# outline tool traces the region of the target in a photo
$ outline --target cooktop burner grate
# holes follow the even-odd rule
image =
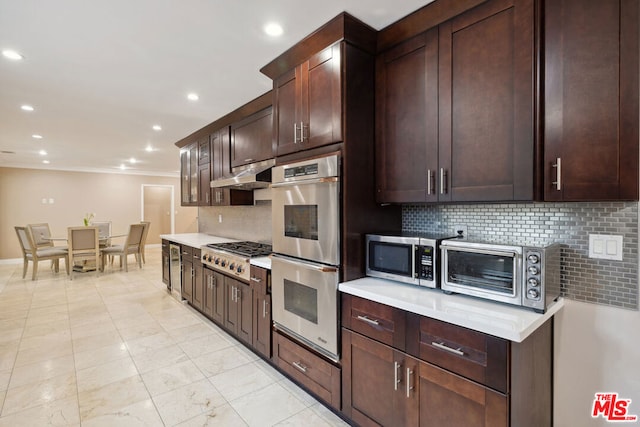
[[[271,254],[272,250],[272,246],[267,244],[247,241],[243,241],[241,242],[232,242],[206,245],[212,249],[216,249],[251,258],[252,257],[266,256]]]

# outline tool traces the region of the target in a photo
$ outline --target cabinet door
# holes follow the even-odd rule
[[[638,142],[639,138],[638,75],[638,0],[551,0],[545,2],[544,95],[544,199],[551,201],[572,201],[638,199]]]
[[[505,427],[509,426],[508,411],[508,400],[507,396],[449,372],[422,361],[419,365],[419,397],[420,427],[447,427],[452,426]]]
[[[347,330],[342,329],[343,373],[342,381],[344,410],[347,415],[358,424],[364,426],[398,426],[418,426],[418,397],[417,392],[418,362],[405,354],[383,344]]]
[[[534,118],[534,13],[533,0],[491,0],[439,26],[439,53],[439,177],[443,178],[440,200],[469,201],[533,200]]]
[[[199,185],[198,170],[199,172],[198,163],[198,145],[199,144],[195,143],[190,146],[189,151],[189,175],[190,197],[190,201],[192,205],[197,205],[199,201]]]
[[[198,310],[202,312],[204,308],[204,288],[205,284],[203,274],[203,268],[202,264],[198,261],[194,261],[194,270],[192,298],[192,303],[194,307]]]
[[[190,195],[190,176],[189,149],[182,149],[180,152],[181,176],[181,206],[188,206],[191,204]]]
[[[435,181],[438,165],[438,29],[436,28],[413,38],[378,56],[376,67],[376,164],[377,201],[381,203],[400,203],[434,201],[438,200]]]
[[[206,137],[199,141],[198,142],[198,165],[210,164],[210,137]]]
[[[341,141],[342,135],[341,65],[341,44],[336,44],[314,55],[306,62],[301,65],[300,78],[301,89],[300,100],[301,105],[300,128],[301,148],[306,149]]]
[[[199,206],[210,206],[212,198],[211,196],[212,192],[210,185],[211,177],[210,168],[210,164],[207,164],[199,166],[198,171],[199,193],[200,195]]]
[[[254,305],[253,308],[253,333],[252,344],[255,350],[262,354],[266,359],[271,359],[271,327],[272,323],[271,318],[271,295],[267,294],[263,294],[254,291],[253,296]]]
[[[300,67],[297,67],[287,72],[274,81],[274,110],[273,114],[274,137],[276,144],[276,154],[279,156],[297,151],[297,146],[300,140],[300,132],[298,128],[297,118],[301,113],[296,111],[299,106],[298,98],[299,94]]]
[[[182,288],[181,292],[182,298],[186,300],[191,303],[193,302],[193,284],[194,270],[192,261],[183,259],[182,264]]]
[[[220,325],[224,325],[225,315],[224,311],[226,302],[225,293],[225,276],[219,273],[214,272],[212,282],[212,311],[211,318]]]
[[[161,246],[162,246],[162,280],[168,287],[170,284],[170,266],[169,245],[168,241],[162,240]]]
[[[234,167],[257,162],[273,158],[272,142],[273,138],[272,125],[273,120],[272,115],[272,108],[271,107],[254,114],[239,122],[231,126],[231,166]]]
[[[252,345],[253,337],[253,294],[250,286],[241,282],[237,282],[238,291],[237,292],[236,302],[239,308],[237,325],[238,327],[236,333],[238,338],[250,345]]]
[[[203,284],[203,296],[202,311],[207,317],[211,318],[213,313],[214,298],[213,283],[214,276],[214,272],[205,267],[203,270],[202,280]]]

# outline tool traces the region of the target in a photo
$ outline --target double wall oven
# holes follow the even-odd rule
[[[273,318],[275,327],[309,346],[332,360],[339,361],[338,338],[338,292],[340,253],[340,162],[339,155],[332,155],[273,167],[272,204],[273,238],[272,277]]]

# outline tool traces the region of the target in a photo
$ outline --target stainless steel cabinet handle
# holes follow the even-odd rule
[[[406,372],[406,397],[410,399],[410,393],[414,388],[412,384],[411,377],[414,371],[407,367]]]
[[[562,158],[558,157],[555,164],[552,164],[552,167],[556,168],[556,181],[552,182],[556,187],[556,191],[561,191],[561,159]]]
[[[250,280],[254,282],[260,283],[262,280],[261,278],[251,277]]]
[[[375,326],[380,326],[380,325],[379,321],[372,319],[371,319],[366,316],[364,316],[358,315],[357,318],[358,319]]]
[[[446,170],[444,168],[440,168],[440,194],[445,194],[448,192],[447,187],[447,178],[448,178]]]
[[[399,373],[401,366],[397,361],[394,361],[394,390],[397,391],[398,389],[398,385],[400,382],[400,377]]]
[[[300,363],[300,362],[295,361],[297,362],[292,362],[292,365],[299,370],[304,373],[306,373],[308,368]]]
[[[297,144],[298,142],[297,128],[297,124],[295,122],[294,125],[294,144]]]
[[[432,184],[432,170],[428,169],[427,172],[427,193],[428,195],[432,194],[433,189]]]
[[[430,343],[435,347],[439,348],[443,350],[447,351],[460,356],[464,356],[464,352],[460,350],[462,349],[460,348],[456,349],[449,347],[443,343],[434,342]]]
[[[266,318],[266,300],[263,300],[263,318]]]
[[[306,127],[302,121],[300,124],[300,134],[301,132],[300,141],[301,143],[305,141],[305,130],[304,132],[305,127],[308,129],[308,127],[307,125]],[[308,134],[306,137],[307,141],[308,139]]]

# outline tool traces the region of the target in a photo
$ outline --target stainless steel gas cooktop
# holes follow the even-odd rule
[[[205,265],[212,269],[247,282],[249,282],[250,274],[250,258],[270,255],[272,250],[271,245],[262,243],[247,241],[211,244],[201,247],[202,261]]]

